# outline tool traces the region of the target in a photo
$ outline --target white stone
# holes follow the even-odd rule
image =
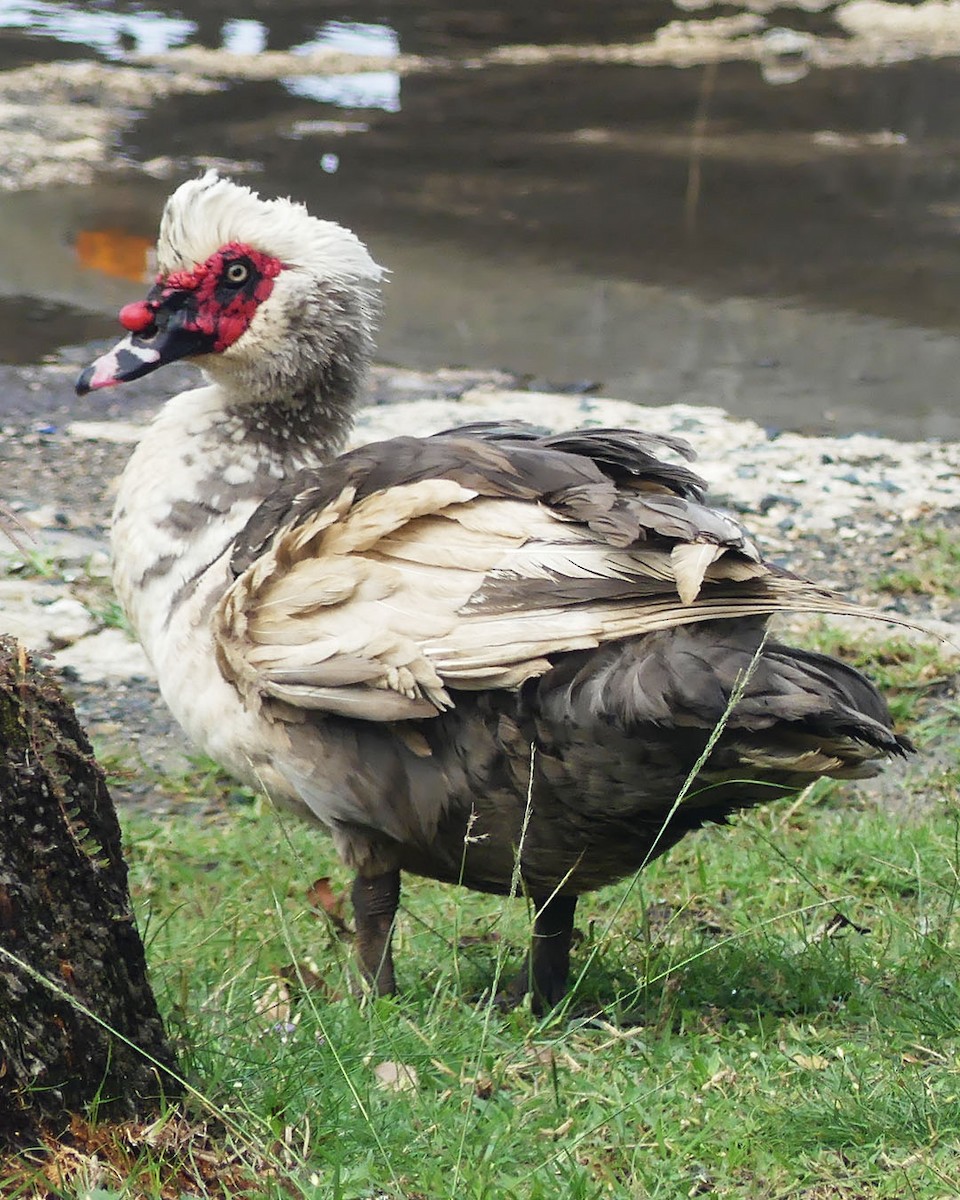
[[[93,632],[97,623],[85,606],[71,596],[67,588],[41,580],[0,580],[0,631],[15,637],[29,649],[40,652],[67,646]]]
[[[118,629],[109,628],[81,640],[54,655],[53,662],[57,668],[67,667],[73,670],[83,682],[104,682],[128,679],[132,677],[153,678],[154,672],[141,648]]]
[[[107,442],[115,444],[136,444],[142,437],[145,429],[145,425],[119,420],[114,421],[74,421],[67,426],[66,433],[72,437],[82,440]]]

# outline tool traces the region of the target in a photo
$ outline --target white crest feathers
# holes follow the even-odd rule
[[[379,283],[385,271],[375,262],[361,241],[350,231],[336,223],[312,217],[305,206],[287,198],[263,199],[253,190],[221,177],[212,169],[200,178],[185,182],[169,197],[163,212],[157,246],[157,262],[162,275],[197,266],[224,244],[241,242],[281,260],[286,266],[316,273],[330,281]]]

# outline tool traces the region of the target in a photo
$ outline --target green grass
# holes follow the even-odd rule
[[[757,1197],[947,1197],[960,1189],[960,1000],[957,995],[958,804],[938,803],[920,820],[903,821],[867,803],[842,805],[775,805],[735,825],[693,836],[641,877],[583,901],[574,970],[586,973],[564,1019],[540,1022],[524,1011],[501,1014],[486,1001],[498,970],[516,966],[530,929],[524,905],[408,879],[397,942],[402,998],[361,1003],[352,994],[351,951],[328,919],[310,909],[304,895],[316,876],[330,876],[335,893],[350,882],[323,835],[277,816],[264,803],[233,805],[228,819],[130,817],[126,830],[133,888],[156,988],[187,1077],[206,1099],[191,1103],[192,1118],[227,1127],[219,1140],[277,1175],[252,1192],[209,1185],[211,1195],[465,1198],[753,1196]],[[138,1191],[101,1183],[102,1197],[159,1194],[166,1166],[147,1152]],[[378,1085],[375,1068],[384,1061],[413,1069],[417,1086],[395,1091]],[[831,927],[838,911],[866,932]]]
[[[898,595],[939,595],[956,598],[960,593],[960,538],[945,528],[921,527],[903,529],[903,544],[896,557],[905,565],[895,568],[876,581],[876,588]]]

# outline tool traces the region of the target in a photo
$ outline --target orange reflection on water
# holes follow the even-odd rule
[[[148,277],[149,254],[153,243],[147,238],[117,229],[100,230],[80,230],[75,241],[75,251],[80,264],[85,268],[96,270],[113,277],[143,283]]]

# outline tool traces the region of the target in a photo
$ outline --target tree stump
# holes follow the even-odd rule
[[[117,818],[102,771],[72,708],[56,684],[34,665],[22,647],[11,639],[0,637],[0,1153],[34,1142],[41,1132],[56,1134],[94,1101],[99,1115],[118,1119],[155,1113],[160,1097],[177,1098],[180,1090],[168,1072],[176,1066],[147,977],[143,947],[134,922]]]

